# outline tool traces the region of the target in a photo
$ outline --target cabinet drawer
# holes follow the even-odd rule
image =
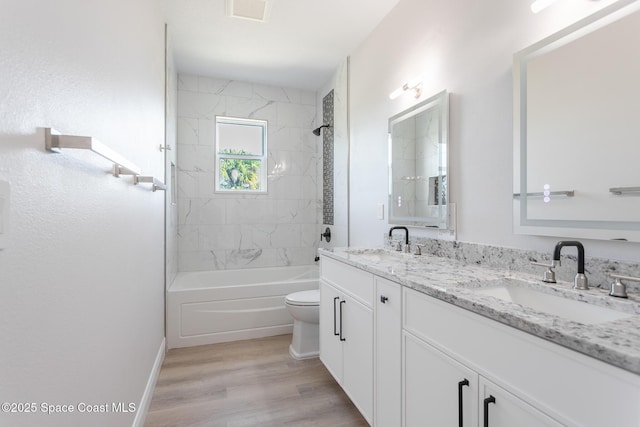
[[[370,308],[372,308],[372,304],[374,291],[374,279],[372,274],[349,265],[323,256],[321,264],[321,276],[324,280],[353,297],[360,302]]]

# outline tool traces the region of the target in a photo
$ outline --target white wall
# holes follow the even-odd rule
[[[314,92],[295,89],[181,74],[178,81],[179,251],[179,271],[230,269],[313,264],[319,239],[318,218],[321,209],[317,179],[317,138],[312,132],[316,117],[316,97]],[[268,120],[268,194],[223,194],[214,192],[214,135],[216,115],[264,120]]]
[[[0,24],[0,179],[11,181],[10,242],[0,253],[0,395],[3,402],[27,402],[69,405],[123,402],[139,405],[157,355],[163,351],[163,192],[151,192],[148,185],[132,186],[131,177],[115,178],[109,174],[110,164],[92,153],[67,150],[61,155],[45,152],[42,127],[54,127],[63,133],[94,136],[141,167],[143,173],[163,177],[163,157],[157,146],[163,142],[164,114],[164,25],[153,0],[96,2],[81,0],[42,1],[38,0],[3,0]],[[43,415],[38,405],[36,414],[0,413],[0,425],[23,426],[130,426],[136,413],[72,414]]]
[[[591,2],[562,0],[539,14],[531,13],[528,1],[499,0],[475,1],[402,0],[351,57],[351,151],[350,228],[352,245],[380,245],[389,226],[386,220],[376,220],[376,203],[387,203],[387,121],[389,117],[444,89],[450,91],[450,183],[451,201],[457,204],[457,239],[463,241],[537,250],[550,252],[557,239],[514,235],[512,229],[512,81],[511,70],[513,54],[612,2],[608,1]],[[617,259],[633,259],[639,248],[638,244],[586,240],[587,256],[599,256]],[[408,93],[391,102],[388,96],[393,90],[423,72],[425,77],[422,99],[417,100]],[[413,230],[411,234],[429,236],[429,230]]]

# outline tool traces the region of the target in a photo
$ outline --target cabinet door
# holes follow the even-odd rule
[[[404,357],[403,372],[404,427],[428,426],[449,427],[456,427],[460,426],[469,427],[478,425],[478,409],[477,405],[478,389],[478,374],[452,359],[422,340],[407,332],[403,332],[403,353]],[[517,422],[509,427],[522,427]]]
[[[373,311],[350,297],[345,297],[339,304],[343,311],[342,327],[343,333],[343,380],[342,387],[368,422],[371,424],[373,411]]]
[[[340,327],[339,308],[339,302],[343,300],[342,295],[333,287],[320,280],[320,308],[319,331],[320,359],[339,384],[342,384],[343,370],[343,352],[342,343],[339,338]]]
[[[557,427],[561,427],[562,425],[522,400],[493,383],[484,378],[480,377],[480,387],[479,402],[481,414],[481,427],[541,427],[546,426]]]
[[[401,348],[402,344],[401,335],[401,314],[402,302],[400,285],[381,278],[376,278],[375,310],[375,380],[374,403],[375,412],[374,425],[379,427],[392,426],[399,426],[401,421]]]

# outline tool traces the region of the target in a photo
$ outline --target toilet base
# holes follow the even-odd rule
[[[319,324],[303,322],[298,320],[294,320],[294,325],[291,345],[289,347],[289,354],[295,359],[300,360],[318,357],[319,355]]]
[[[302,360],[315,358],[319,357],[319,351],[303,353],[299,353],[294,349],[292,345],[290,345],[289,348],[289,353],[291,357],[297,360]]]

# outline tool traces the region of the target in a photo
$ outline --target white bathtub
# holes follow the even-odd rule
[[[277,267],[250,269],[194,272],[179,272],[167,293],[167,340],[169,348],[193,346],[291,333],[293,328],[293,321],[284,304],[284,296],[293,292],[319,288],[319,275],[317,265],[308,266]]]

